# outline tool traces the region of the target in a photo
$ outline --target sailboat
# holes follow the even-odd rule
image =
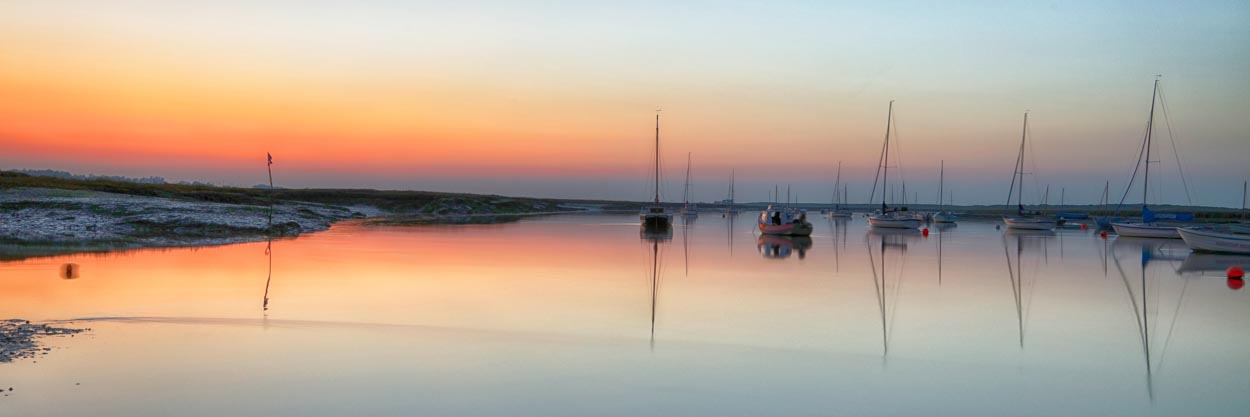
[[[1012,196],[1015,192],[1018,177],[1019,189],[1017,203],[1017,216],[1004,216],[1004,223],[1011,229],[1036,230],[1052,230],[1058,225],[1056,220],[1042,216],[1040,212],[1031,212],[1025,211],[1022,201],[1023,195],[1023,187],[1026,141],[1028,129],[1028,111],[1024,115],[1021,144],[1016,165],[1014,169],[1011,187],[1009,190],[1008,205]]]
[[[955,223],[957,219],[956,215],[948,211],[944,210],[943,200],[944,188],[944,159],[941,163],[941,167],[939,181],[939,211],[932,216],[934,222],[939,223]]]
[[[691,158],[691,154],[688,152],[688,164],[686,173],[686,177],[683,194],[683,205],[680,211],[683,217],[689,219],[694,218],[698,216],[696,205],[691,204],[689,200],[690,188]]]
[[[672,215],[665,206],[660,203],[660,186],[659,182],[660,178],[659,141],[659,116],[658,112],[656,116],[655,135],[655,148],[654,161],[655,171],[654,175],[655,183],[655,193],[653,203],[650,207],[644,207],[640,213],[640,221],[643,228],[650,230],[670,230],[672,222]]]
[[[1203,252],[1213,252],[1243,254],[1250,255],[1250,223],[1246,223],[1247,182],[1243,182],[1243,198],[1241,212],[1242,219],[1240,224],[1234,224],[1215,226],[1193,227],[1178,228],[1178,232],[1187,245],[1193,250]]]
[[[728,190],[727,197],[723,202],[726,206],[723,213],[722,212],[723,217],[728,216],[733,216],[737,214],[737,209],[734,207],[735,203],[735,174],[734,170],[731,170],[731,178]]]
[[[901,210],[889,208],[886,202],[886,192],[888,185],[889,151],[889,143],[891,128],[893,124],[892,113],[892,107],[894,100],[890,100],[887,118],[887,126],[882,157],[883,163],[878,167],[884,169],[884,173],[881,177],[882,181],[882,199],[881,210],[868,216],[868,221],[871,226],[881,228],[915,229],[923,223],[922,216],[906,212],[905,204]],[[874,195],[876,189],[874,181]],[[905,200],[905,187],[903,192]]]
[[[852,214],[851,212],[842,208],[841,205],[845,203],[846,196],[845,191],[845,187],[841,182],[841,168],[842,164],[839,160],[837,175],[835,183],[833,200],[834,208],[827,213],[830,218],[849,218]]]
[[[1151,109],[1143,145],[1145,158],[1144,166],[1142,204],[1142,222],[1112,222],[1112,228],[1121,236],[1157,238],[1182,238],[1177,230],[1178,226],[1158,223],[1157,220],[1165,218],[1170,220],[1187,221],[1193,221],[1193,214],[1167,213],[1156,213],[1150,210],[1147,204],[1150,167],[1151,150],[1155,104],[1158,97],[1159,78],[1156,78],[1152,92]]]

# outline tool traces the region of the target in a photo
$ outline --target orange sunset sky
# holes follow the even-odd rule
[[[1181,4],[1173,2],[995,2],[935,6],[904,2],[546,2],[536,6],[507,2],[360,2],[4,1],[0,8],[0,169],[57,169],[80,173],[160,177],[247,186],[265,181],[264,153],[274,153],[277,185],[289,187],[355,187],[438,190],[560,197],[646,200],[654,111],[661,107],[666,199],[679,199],[686,152],[693,153],[695,200],[723,199],[731,169],[737,170],[739,201],[763,201],[773,184],[790,185],[804,202],[829,201],[836,164],[842,160],[853,203],[867,201],[884,131],[886,102],[895,99],[904,177],[923,202],[935,201],[939,160],[946,160],[947,186],[961,203],[1000,203],[1005,198],[1024,111],[1029,109],[1037,185],[1066,189],[1069,202],[1095,203],[1107,179],[1122,193],[1140,144],[1155,75],[1161,73],[1171,129],[1198,204],[1239,206],[1241,184],[1250,174],[1250,3],[1239,1]],[[1167,135],[1157,137],[1159,185],[1152,198],[1166,202],[1185,202]]]

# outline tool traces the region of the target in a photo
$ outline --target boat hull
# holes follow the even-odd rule
[[[760,233],[768,235],[791,236],[810,236],[813,231],[813,225],[810,223],[803,222],[799,223],[790,223],[777,225],[762,223],[757,223]]]
[[[671,227],[672,223],[672,216],[669,214],[640,214],[640,220],[642,227],[649,229],[663,229]]]
[[[1057,227],[1057,222],[1049,219],[1031,218],[1017,218],[1005,217],[1003,220],[1009,229],[1028,230],[1052,230]]]
[[[873,227],[879,228],[902,229],[915,229],[921,226],[923,222],[917,218],[893,218],[874,216],[870,216],[868,219],[869,224]]]
[[[1181,228],[1177,230],[1179,235],[1190,248],[1196,251],[1241,254],[1250,254],[1250,234],[1232,233],[1225,233],[1209,230],[1203,230],[1192,228]]]
[[[828,213],[829,218],[848,218],[852,217],[852,213],[848,211],[839,211],[835,210]]]
[[[1111,223],[1112,227],[1118,235],[1128,237],[1161,238],[1177,239],[1181,238],[1177,227],[1173,226],[1161,226],[1143,223]]]
[[[937,213],[932,216],[933,221],[936,223],[955,223],[957,218],[954,214],[946,213]]]

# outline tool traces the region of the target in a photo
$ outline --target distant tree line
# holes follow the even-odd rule
[[[143,184],[170,184],[165,178],[157,176],[141,177],[132,177],[88,174],[86,175],[79,175],[64,171],[45,169],[40,170],[18,169],[9,171],[35,176],[79,180],[102,180]],[[196,181],[181,181],[176,184],[185,185],[218,187],[211,183]]]

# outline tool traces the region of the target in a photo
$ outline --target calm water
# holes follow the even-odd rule
[[[1179,241],[1105,239],[1079,229],[1040,235],[1005,233],[989,223],[966,223],[928,235],[868,232],[862,217],[838,224],[821,219],[811,240],[756,239],[752,214],[730,220],[709,213],[667,236],[641,236],[634,215],[573,215],[536,218],[506,225],[386,228],[340,224],[327,232],[292,239],[230,246],[78,255],[0,263],[0,318],[74,319],[91,333],[46,341],[55,350],[39,359],[0,364],[0,385],[16,389],[0,401],[0,416],[551,415],[1078,415],[1247,415],[1250,408],[1250,292],[1230,290],[1221,272],[1231,261],[1250,265],[1250,259],[1191,255]],[[78,279],[61,279],[64,263],[79,264]]]

